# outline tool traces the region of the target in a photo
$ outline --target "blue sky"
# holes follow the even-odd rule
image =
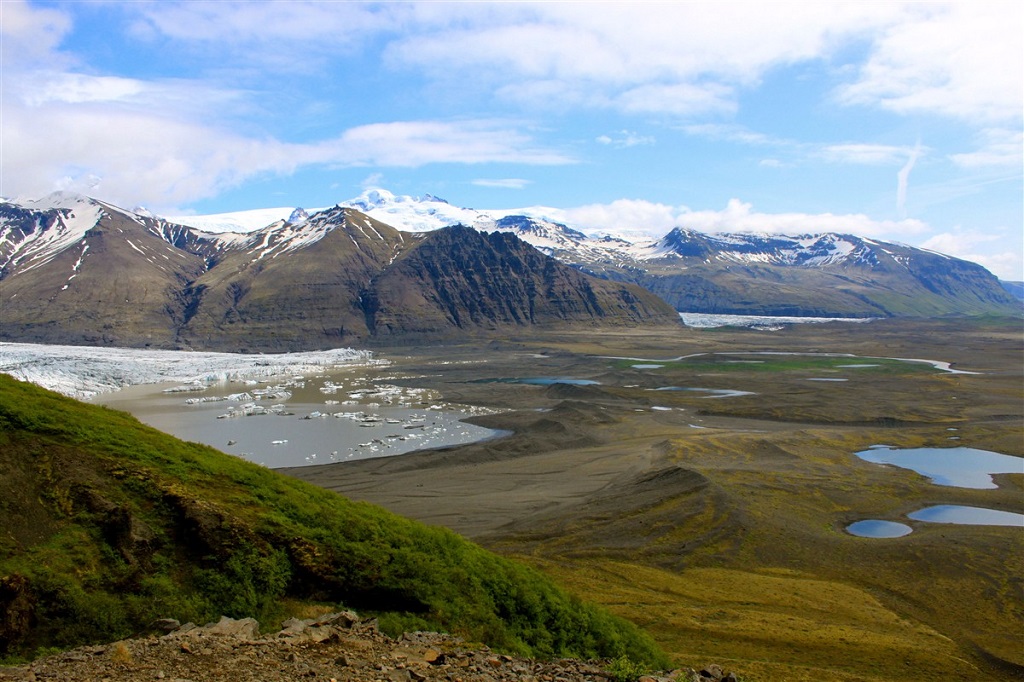
[[[1024,280],[1024,11],[1014,2],[529,3],[175,2],[1,2],[0,196],[34,199],[57,189],[75,190],[127,207],[141,205],[163,214],[212,213],[275,206],[327,207],[377,185],[398,194],[435,194],[457,205],[477,208],[554,207],[585,231],[643,230],[657,236],[677,225],[711,231],[846,232],[930,248],[980,262],[1004,279]]]

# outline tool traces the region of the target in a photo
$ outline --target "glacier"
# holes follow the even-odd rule
[[[171,382],[201,387],[233,381],[242,381],[307,373],[324,373],[334,368],[389,364],[387,360],[375,359],[370,351],[345,348],[321,351],[274,354],[245,354],[11,343],[0,343],[0,371],[14,377],[78,399],[89,399],[100,393],[114,391],[131,385]]]

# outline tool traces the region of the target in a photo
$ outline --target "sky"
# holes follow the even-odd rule
[[[439,196],[458,206],[486,209],[549,206],[584,232],[640,231],[659,237],[677,225],[707,231],[750,231],[795,234],[834,231],[919,246],[979,262],[1004,280],[1024,281],[1024,3],[978,0],[967,2],[330,2],[0,1],[0,196],[28,200],[62,189],[165,215],[204,214],[281,206],[328,207],[377,186],[398,194]]]

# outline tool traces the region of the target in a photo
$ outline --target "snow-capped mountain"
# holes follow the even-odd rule
[[[0,204],[0,304],[3,310],[1,337],[14,340],[95,344],[144,345],[151,342],[169,346],[168,331],[185,313],[185,303],[180,296],[181,288],[206,270],[206,260],[194,249],[201,244],[187,228],[137,214],[100,201],[66,193],[56,193],[37,201]]]
[[[311,213],[290,209],[285,217],[254,231],[213,234],[129,211],[85,197],[55,195],[29,205],[0,201],[0,304],[3,310],[0,339],[56,343],[266,351],[326,348],[384,338],[393,341],[434,339],[534,326],[679,324],[678,317],[667,303],[636,285],[603,281],[550,259],[510,234],[487,235],[466,227],[445,227],[425,233],[402,232],[352,208],[338,206]]]
[[[519,326],[586,323],[612,326],[672,322],[671,311],[833,317],[879,317],[993,313],[1020,314],[1020,305],[988,271],[973,263],[912,247],[834,233],[795,236],[703,233],[680,226],[660,239],[637,243],[614,236],[587,235],[586,230],[550,219],[547,210],[482,211],[457,207],[433,196],[413,199],[373,189],[354,199],[324,210],[285,209],[190,218],[191,227],[76,195],[56,194],[34,202],[0,202],[0,338],[57,343],[187,346],[210,349],[291,350],[334,346],[369,339],[438,338],[457,330],[478,332]],[[235,231],[209,232],[233,224]],[[274,221],[252,228],[273,213]]]
[[[873,317],[878,316],[956,314],[1020,310],[995,277],[979,265],[923,249],[830,232],[789,236],[769,234],[707,234],[679,226],[659,240],[632,241],[621,235],[598,234],[581,225],[566,225],[550,218],[559,211],[544,207],[504,210],[461,209],[435,197],[397,197],[383,190],[372,190],[347,203],[401,229],[422,230],[457,222],[485,231],[511,232],[542,252],[592,275],[639,284],[661,296],[680,311],[734,313]]]

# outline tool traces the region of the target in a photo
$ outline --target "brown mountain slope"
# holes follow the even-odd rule
[[[59,197],[69,208],[30,209],[1,203],[0,270],[3,325],[0,339],[38,342],[272,352],[319,349],[377,341],[392,343],[447,338],[468,333],[494,334],[508,328],[586,324],[612,326],[680,324],[677,314],[656,296],[633,285],[600,280],[550,258],[511,234],[484,234],[459,225],[424,235],[400,232],[353,209],[336,207],[294,222],[280,221],[251,234],[234,238],[211,237],[81,197]]]
[[[157,221],[132,217],[109,206],[94,202],[71,209],[52,209],[42,214],[50,217],[35,223],[40,214],[26,215],[19,234],[21,251],[8,256],[0,273],[0,339],[31,342],[134,346],[167,346],[174,342],[175,330],[184,318],[186,303],[181,293],[187,283],[197,278],[206,269],[204,258],[172,246],[157,233]],[[75,222],[75,210],[81,215],[93,210],[99,215],[95,223]]]
[[[639,287],[595,279],[543,254],[509,233],[482,233],[460,225],[431,232],[421,243],[403,253],[394,264],[374,280],[365,302],[370,331],[379,339],[417,335],[450,335],[476,330],[484,331],[531,325],[547,327],[580,323],[622,326],[645,324],[679,324],[677,313],[657,297]]]
[[[187,289],[192,305],[187,323],[182,327],[181,338],[193,347],[226,350],[287,350],[335,347],[369,336],[359,297],[371,282],[414,238],[350,209],[337,208],[317,215],[311,222],[299,226],[278,222],[252,235],[242,246],[225,254],[224,259]]]

